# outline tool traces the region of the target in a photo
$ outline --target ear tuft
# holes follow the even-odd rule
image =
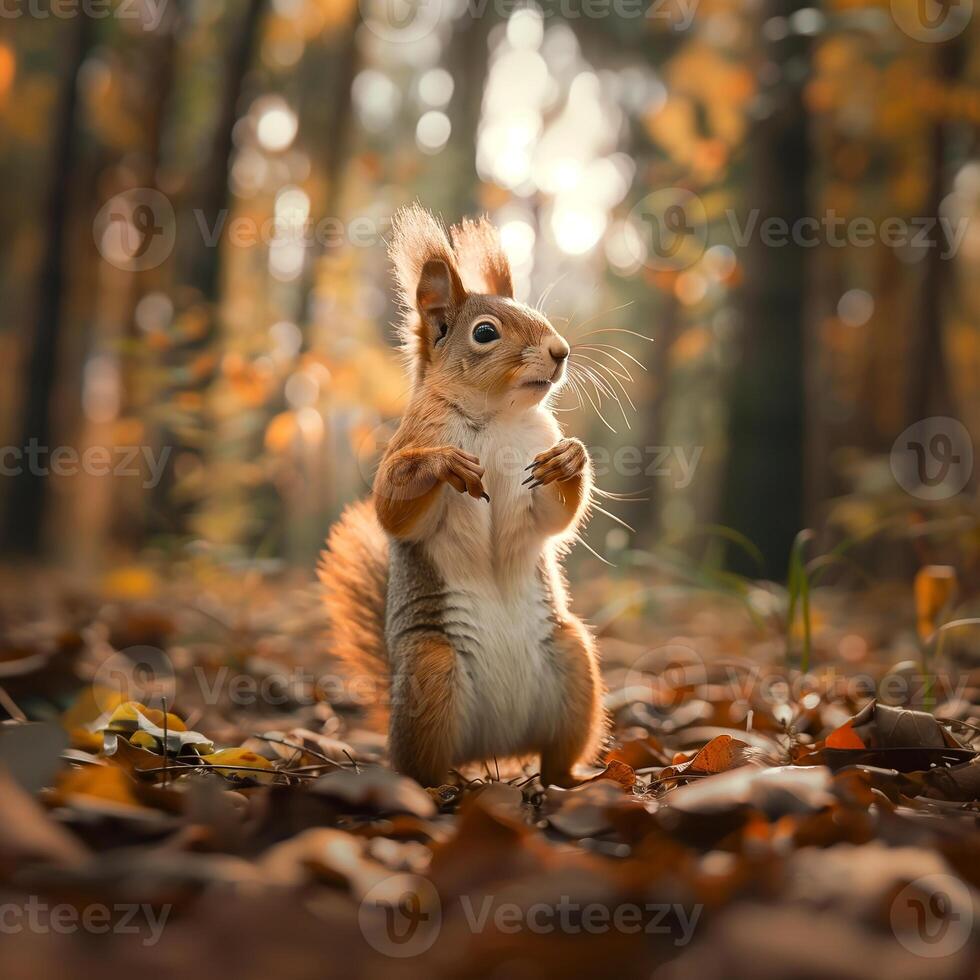
[[[466,219],[451,228],[453,246],[457,256],[461,275],[468,288],[479,292],[513,299],[513,286],[509,262],[502,247],[498,231],[485,216],[477,221]]]
[[[393,217],[389,255],[392,261],[404,316],[400,332],[403,344],[412,359],[421,367],[430,358],[429,327],[426,322],[427,308],[418,304],[435,305],[428,296],[431,287],[441,288],[441,302],[444,307],[460,306],[465,297],[455,255],[443,228],[431,213],[416,203],[399,210]]]

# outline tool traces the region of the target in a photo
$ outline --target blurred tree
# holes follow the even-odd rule
[[[240,117],[247,79],[254,62],[269,4],[268,0],[248,0],[238,17],[229,47],[209,152],[191,180],[191,187],[180,209],[190,220],[195,232],[186,236],[176,254],[177,301],[200,306],[188,319],[203,321],[182,344],[175,345],[168,354],[174,386],[165,394],[170,400],[183,398],[186,404],[203,404],[203,393],[212,382],[217,368],[220,331],[218,322],[221,279],[221,247],[210,241],[202,229],[221,229],[227,221],[231,199],[229,173],[234,147],[234,128]],[[186,532],[192,504],[175,493],[176,468],[168,467],[154,492],[155,512],[159,521],[158,531],[178,535]],[[200,438],[187,439],[185,427],[164,427],[158,438],[160,445],[171,447],[174,458],[184,452],[199,458],[205,448]],[[191,17],[192,0],[182,0],[177,14],[182,20]]]
[[[921,298],[921,308],[910,348],[910,362],[918,367],[909,374],[909,392],[907,400],[906,426],[932,415],[948,414],[952,403],[945,363],[943,337],[948,308],[945,298],[950,292],[950,263],[943,253],[942,228],[938,223],[942,215],[942,203],[949,190],[949,169],[953,159],[950,144],[958,141],[956,122],[940,116],[933,121],[930,137],[929,168],[929,182],[925,214],[938,222],[931,236],[932,246],[928,252]],[[957,84],[961,76],[967,53],[962,34],[948,41],[933,46],[932,71],[938,86],[947,89]]]
[[[721,521],[749,537],[762,551],[768,575],[777,579],[783,574],[794,537],[803,525],[803,446],[804,418],[803,331],[806,278],[806,251],[792,239],[780,247],[769,247],[757,229],[770,216],[784,220],[791,228],[814,211],[806,191],[810,172],[807,121],[802,95],[808,73],[810,39],[802,33],[789,32],[782,39],[762,42],[761,59],[774,81],[762,92],[761,112],[746,141],[747,203],[755,212],[757,230],[744,250],[744,279],[740,296],[740,338],[730,397],[728,458]],[[797,0],[768,0],[759,7],[756,37],[764,37],[763,23],[774,18],[786,19],[798,9]],[[731,548],[730,566],[747,574],[756,571],[744,554]]]
[[[20,424],[20,447],[50,447],[52,432],[51,403],[54,393],[59,335],[66,298],[66,269],[70,252],[69,231],[78,146],[79,75],[93,41],[93,21],[85,15],[71,20],[65,52],[65,71],[57,111],[53,123],[52,166],[45,210],[45,235],[44,254],[38,278],[35,320],[29,343],[27,374]],[[36,467],[23,466],[11,485],[3,529],[3,546],[11,551],[31,553],[39,549],[49,481]]]

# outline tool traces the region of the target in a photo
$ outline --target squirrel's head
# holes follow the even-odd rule
[[[514,300],[510,268],[495,228],[485,219],[464,222],[451,228],[449,238],[431,213],[415,204],[395,214],[390,250],[404,310],[402,341],[411,363],[416,386],[422,385],[457,401],[494,409],[503,406],[526,407],[541,401],[564,381],[570,347],[541,312]]]

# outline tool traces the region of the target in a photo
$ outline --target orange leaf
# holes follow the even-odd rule
[[[853,728],[851,721],[848,721],[833,732],[826,738],[825,745],[827,748],[838,749],[866,749],[866,745]]]
[[[595,782],[601,780],[610,780],[620,785],[624,791],[630,791],[635,784],[636,778],[634,769],[626,763],[614,760],[608,763],[605,770],[584,782]]]
[[[690,763],[689,769],[696,771],[713,774],[723,772],[741,763],[746,743],[733,738],[729,735],[723,734],[715,737],[699,750]]]
[[[955,570],[952,566],[930,565],[920,569],[915,578],[914,589],[919,638],[924,642],[937,628],[937,619],[954,597],[957,580]]]

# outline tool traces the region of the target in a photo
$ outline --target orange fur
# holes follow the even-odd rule
[[[451,446],[421,449],[406,449],[386,455],[375,480],[376,511],[381,526],[394,537],[404,537],[411,532],[436,498],[444,483],[449,483],[461,492],[466,491],[479,498],[484,492],[481,481],[482,467],[465,459],[465,454]]]
[[[417,377],[431,358],[430,345],[417,307],[418,291],[424,267],[429,262],[435,261],[444,263],[447,269],[456,274],[456,257],[444,230],[431,213],[416,204],[398,211],[393,220],[392,236],[389,246],[389,256],[393,265],[402,313],[399,334],[403,350]]]
[[[568,617],[559,623],[555,642],[566,671],[567,707],[562,726],[555,732],[551,742],[541,748],[541,778],[544,785],[570,786],[576,784],[572,769],[576,764],[592,762],[606,731],[605,717],[602,705],[602,686],[595,643],[582,623],[573,617]]]
[[[385,686],[391,670],[389,745],[394,767],[431,786],[446,780],[448,769],[473,759],[473,753],[540,750],[543,780],[568,785],[575,764],[591,761],[605,732],[596,647],[586,627],[569,613],[559,557],[589,509],[593,471],[583,444],[563,437],[545,399],[563,382],[568,346],[541,312],[513,300],[510,269],[496,232],[487,220],[461,222],[447,233],[435,218],[416,205],[396,215],[390,247],[403,313],[399,334],[414,378],[410,404],[378,468],[372,500],[348,509],[331,533],[320,571],[331,606],[333,652],[357,675],[370,675]],[[473,699],[472,686],[498,688],[492,706]],[[501,602],[511,589],[526,612],[515,618]],[[517,449],[521,457],[518,473],[506,472],[502,456]],[[497,333],[488,342],[479,336],[490,324]],[[500,502],[493,503],[484,487],[484,477]],[[457,658],[466,656],[466,671],[457,674]],[[522,482],[526,460],[531,478]]]
[[[393,714],[392,734],[389,747],[393,765],[400,771],[413,777],[423,786],[440,786],[448,777],[449,770],[455,761],[453,757],[456,725],[454,687],[454,676],[456,669],[456,653],[444,638],[432,636],[416,640],[405,674],[396,687],[392,708]]]
[[[355,698],[362,690],[370,703],[367,707],[374,723],[383,726],[386,722],[389,680],[389,670],[384,633],[389,551],[388,540],[378,523],[372,502],[366,499],[348,507],[331,530],[318,567],[318,576],[323,586],[330,615],[329,630],[329,649],[345,668],[345,680]]]
[[[453,247],[457,257],[461,278],[470,291],[505,297],[513,297],[513,287],[509,264],[502,247],[497,229],[484,217],[477,221],[466,219],[450,229]]]

